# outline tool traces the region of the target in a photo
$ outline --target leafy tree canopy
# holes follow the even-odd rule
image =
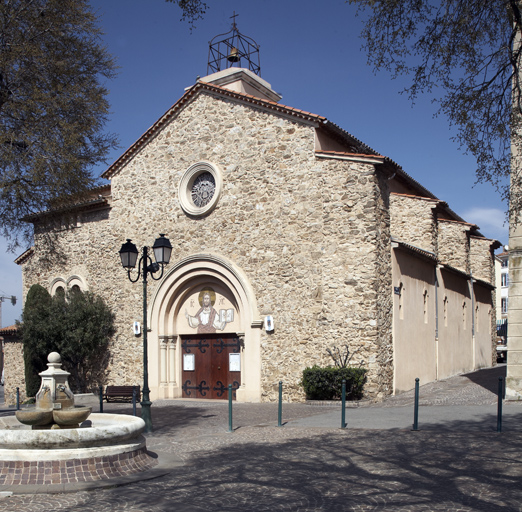
[[[55,337],[54,326],[49,317],[52,299],[46,289],[39,285],[33,285],[27,294],[24,311],[24,324],[23,326],[17,322],[21,335],[24,346],[24,357],[26,390],[27,396],[34,396],[38,390],[40,385],[40,378],[37,374],[46,369],[47,355],[53,350]]]
[[[181,21],[188,21],[192,27],[195,22],[203,17],[208,7],[206,3],[200,0],[165,0],[171,3],[177,4],[182,11],[182,16]]]
[[[420,92],[432,93],[439,106],[439,113],[443,113],[457,129],[456,141],[476,158],[477,165],[476,173],[478,182],[492,182],[510,202],[510,210],[520,211],[522,197],[510,191],[506,178],[510,172],[511,143],[520,144],[517,133],[521,107],[520,61],[521,53],[517,41],[521,34],[521,5],[518,0],[348,0],[353,4],[358,4],[363,12],[368,15],[363,33],[369,63],[379,70],[387,70],[395,76],[408,73],[413,80],[406,91],[414,101]]]
[[[93,165],[103,160],[116,143],[115,137],[102,131],[109,111],[104,80],[114,76],[115,63],[101,43],[97,20],[86,0],[9,0],[0,3],[0,225],[4,236],[11,240],[11,248],[31,238],[31,227],[21,220],[25,215],[48,209],[61,197],[80,192],[97,184],[90,171]]]
[[[50,352],[55,351],[61,354],[64,369],[70,372],[69,385],[77,392],[84,392],[103,382],[103,372],[106,366],[108,354],[107,346],[114,332],[114,316],[102,299],[89,292],[83,292],[73,289],[65,293],[58,293],[51,297],[47,291],[39,285],[33,285],[28,292],[23,314],[23,323],[21,327],[24,354],[26,381],[26,391],[28,396],[34,396],[40,387],[39,373],[47,368],[47,357]]]

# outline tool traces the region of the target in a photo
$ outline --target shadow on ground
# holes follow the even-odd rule
[[[90,510],[175,511],[179,512],[216,511],[238,512],[257,511],[376,511],[447,511],[451,510],[500,512],[519,510],[522,497],[520,478],[522,435],[495,438],[482,434],[453,434],[449,440],[447,434],[400,432],[358,432],[334,431],[311,437],[292,432],[286,432],[287,439],[280,439],[273,428],[266,434],[272,441],[250,442],[247,436],[231,434],[226,445],[194,451],[185,466],[160,479],[124,487],[85,493],[62,508],[58,499],[53,510],[67,510],[71,512]],[[14,497],[9,505],[31,505],[31,510],[37,510],[45,498],[34,497]]]
[[[498,365],[494,367],[485,369],[462,375],[474,383],[497,395],[498,393],[499,377],[503,378],[505,382],[507,368],[506,365]]]

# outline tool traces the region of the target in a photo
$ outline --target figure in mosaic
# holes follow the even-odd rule
[[[185,315],[191,328],[197,328],[197,333],[214,333],[219,330],[221,331],[225,329],[227,322],[233,320],[222,314],[213,307],[217,298],[215,292],[212,288],[206,288],[200,291],[198,299],[201,307],[194,316],[189,315],[186,309],[185,311]]]

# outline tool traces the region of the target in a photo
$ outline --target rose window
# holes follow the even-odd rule
[[[215,193],[216,187],[214,176],[209,172],[203,172],[195,178],[193,185],[192,184],[191,196],[193,203],[196,207],[204,207],[210,202]]]

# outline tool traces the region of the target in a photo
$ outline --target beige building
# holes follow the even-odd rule
[[[223,388],[232,383],[239,401],[274,401],[279,380],[283,380],[286,399],[305,399],[299,383],[305,366],[332,364],[326,349],[347,344],[354,355],[351,362],[369,369],[365,395],[376,398],[413,388],[416,376],[423,383],[494,364],[494,250],[499,244],[482,236],[474,224],[469,224],[392,162],[322,116],[282,105],[268,82],[247,69],[231,68],[200,79],[102,175],[111,182],[65,208],[61,221],[43,211],[29,219],[35,226],[35,246],[17,259],[23,270],[24,294],[37,282],[53,293],[60,287],[77,286],[103,296],[116,315],[117,333],[112,340],[105,384],[140,384],[142,377],[142,335],[134,333],[134,322],[142,322],[142,283],[132,284],[121,266],[118,251],[127,238],[142,248],[164,232],[174,245],[171,260],[159,282],[148,280],[149,378],[152,398],[227,398]],[[10,344],[6,354],[6,396],[9,401],[22,373],[8,364]],[[54,233],[56,253],[46,254],[44,237]]]

